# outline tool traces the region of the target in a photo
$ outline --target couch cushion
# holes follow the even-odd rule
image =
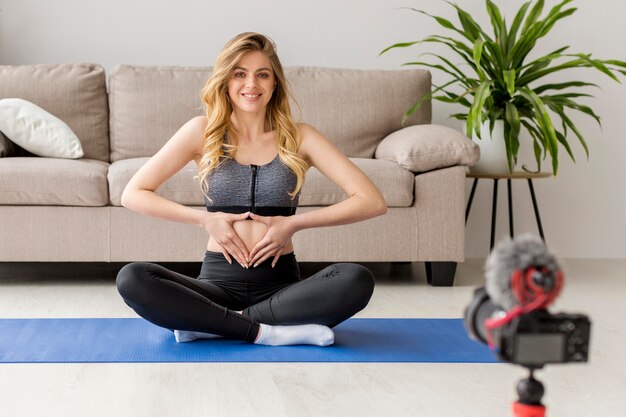
[[[76,134],[80,140],[86,159],[109,160],[109,118],[104,69],[98,64],[47,64],[45,65],[34,65],[14,66],[0,65],[0,98],[21,98],[36,104],[65,122]]]
[[[291,107],[295,120],[310,123],[326,135],[349,157],[371,158],[378,143],[389,134],[401,128],[401,120],[404,113],[419,97],[430,91],[430,72],[422,70],[402,70],[398,71],[337,69],[310,67],[284,67],[298,106],[293,103]],[[210,67],[179,67],[118,65],[111,70],[109,82],[109,95],[111,114],[111,161],[132,158],[153,156],[178,129],[188,120],[203,113],[201,98],[201,91],[212,70]],[[429,123],[431,118],[431,102],[427,102],[407,121],[407,125]]]
[[[365,158],[350,158],[372,181],[382,192],[389,207],[406,207],[411,206],[413,199],[414,182],[415,176],[410,172],[402,168],[395,162]],[[322,206],[334,204],[345,200],[347,196],[344,191],[319,172],[316,168],[312,167],[307,173],[301,196],[299,200],[300,206]]]
[[[204,200],[202,192],[198,182],[193,179],[199,173],[194,161],[190,161],[186,166],[170,178],[157,189],[156,193],[161,196],[175,202],[190,206],[200,206],[204,205]],[[121,196],[124,189],[132,177],[149,158],[146,157],[142,158],[134,158],[117,161],[111,164],[108,175],[108,179],[110,190],[110,204],[114,206],[121,206]]]
[[[480,155],[479,146],[457,130],[442,126],[429,124],[408,127],[395,132],[383,139],[377,148],[375,154],[376,158],[394,161],[404,168],[416,173],[458,165],[473,166],[478,160]]]
[[[408,207],[413,203],[414,175],[397,164],[391,161],[350,158],[381,190],[389,207]],[[204,199],[198,183],[193,179],[198,173],[196,164],[192,161],[157,189],[157,194],[175,202],[190,206],[204,206]],[[310,168],[306,175],[304,184],[299,200],[300,206],[322,206],[337,203],[347,198],[345,193],[315,168]],[[121,206],[121,196],[125,187],[135,173],[149,158],[133,158],[114,162],[110,167],[108,175],[110,190],[110,205]]]
[[[0,205],[49,205],[72,206],[103,206],[108,204],[108,189],[106,177],[109,164],[102,161],[84,159],[76,160],[34,157],[13,157],[9,158],[0,158]]]

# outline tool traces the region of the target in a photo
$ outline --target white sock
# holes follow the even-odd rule
[[[327,346],[334,343],[334,333],[329,327],[321,325],[315,324],[298,325],[280,326],[268,325],[260,323],[260,334],[258,338],[254,343],[258,344],[275,346],[294,345],[308,345]]]
[[[218,338],[223,336],[207,333],[190,331],[174,330],[175,339],[179,343],[189,342],[198,339],[203,339]]]

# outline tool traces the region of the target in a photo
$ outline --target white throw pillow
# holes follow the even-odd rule
[[[473,166],[478,160],[480,155],[478,145],[457,130],[442,126],[429,124],[406,127],[390,134],[380,142],[375,152],[375,158],[394,161],[406,169],[416,173],[429,171],[435,169],[459,165]]]
[[[0,99],[0,131],[14,143],[34,154],[45,157],[60,158],[81,158],[84,153],[79,139],[69,126],[61,120],[33,103],[19,98]]]

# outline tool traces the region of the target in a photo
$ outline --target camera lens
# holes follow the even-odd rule
[[[486,344],[487,342],[487,331],[484,324],[485,320],[491,317],[495,311],[500,308],[492,302],[484,287],[482,287],[475,290],[472,300],[465,310],[464,317],[465,326],[470,336]]]

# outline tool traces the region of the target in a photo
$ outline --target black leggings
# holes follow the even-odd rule
[[[368,304],[374,289],[374,276],[366,267],[351,263],[341,263],[330,265],[308,278],[302,280],[294,252],[280,256],[274,268],[271,267],[272,257],[255,268],[245,269],[236,262],[229,264],[222,253],[207,251],[198,278],[189,277],[152,263],[135,262],[125,265],[119,272],[117,278],[117,288],[125,302],[142,317],[154,324],[172,330],[183,330],[205,332],[241,340],[254,341],[259,331],[259,323],[274,325],[319,324],[333,327],[354,315]]]

